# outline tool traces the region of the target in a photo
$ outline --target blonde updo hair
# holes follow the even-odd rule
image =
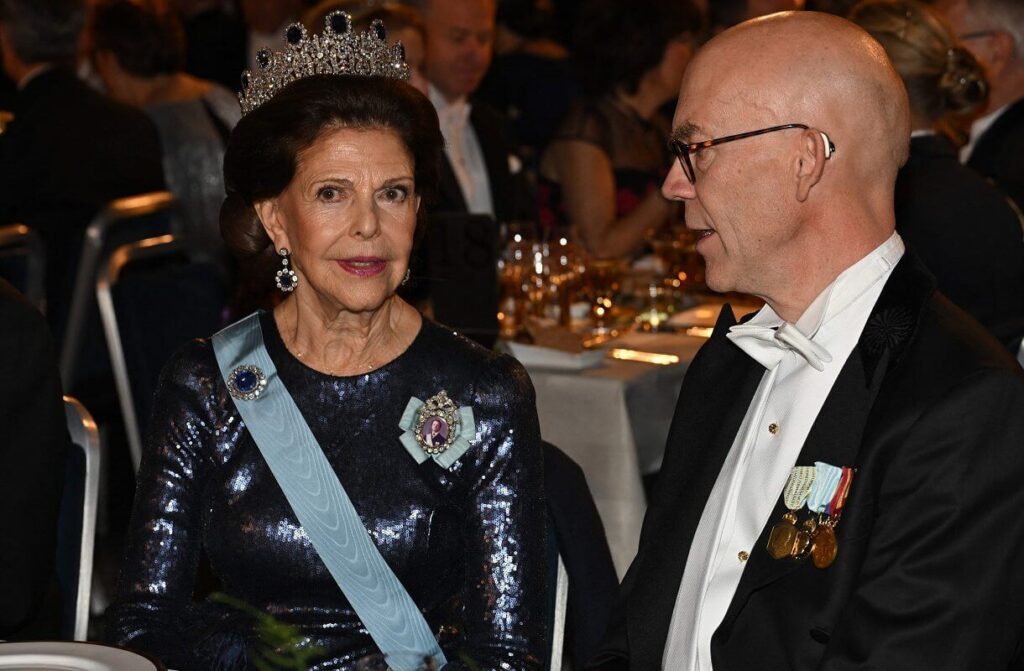
[[[934,123],[951,116],[963,116],[978,110],[987,100],[989,88],[983,69],[973,55],[961,46],[951,28],[937,11],[917,0],[863,0],[851,10],[849,18],[880,42],[906,85],[913,113]]]

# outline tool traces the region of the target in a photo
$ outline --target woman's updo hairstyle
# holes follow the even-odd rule
[[[290,83],[271,99],[242,118],[231,133],[224,159],[224,174],[227,197],[220,211],[221,233],[228,246],[244,262],[261,256],[272,260],[271,242],[256,214],[253,204],[278,196],[292,182],[301,152],[313,145],[324,133],[343,128],[362,130],[388,130],[395,133],[412,156],[416,192],[428,205],[434,198],[438,184],[443,141],[436,113],[430,101],[411,86],[399,80],[377,77],[324,74],[307,77]],[[426,208],[420,207],[418,228],[422,227]]]
[[[851,10],[849,18],[869,33],[882,45],[905,84],[915,114],[934,123],[951,116],[963,116],[977,110],[987,99],[989,88],[982,68],[973,55],[959,44],[952,29],[934,9],[916,0],[865,0]]]

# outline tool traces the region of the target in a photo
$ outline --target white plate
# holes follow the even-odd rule
[[[606,354],[605,349],[598,349],[586,350],[579,353],[571,353],[559,350],[514,342],[508,342],[507,344],[513,356],[528,368],[573,371],[577,371],[595,367],[601,364]]]
[[[135,653],[112,647],[96,644],[76,642],[20,642],[0,644],[0,670],[37,671],[158,671],[158,667],[153,662]]]

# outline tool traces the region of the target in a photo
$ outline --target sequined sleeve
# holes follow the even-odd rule
[[[547,552],[541,445],[533,388],[523,367],[506,356],[491,365],[476,386],[477,429],[482,442],[463,465],[464,473],[474,484],[465,533],[467,541],[465,600],[466,649],[456,656],[449,655],[450,665],[445,669],[522,670],[542,668],[547,644]]]
[[[125,562],[120,578],[115,602],[108,611],[108,637],[116,644],[156,655],[170,668],[196,668],[187,644],[192,592],[201,542],[200,517],[204,452],[212,446],[217,417],[215,363],[208,343],[195,342],[182,349],[163,370],[153,405],[154,409],[144,447],[132,517],[127,538]]]

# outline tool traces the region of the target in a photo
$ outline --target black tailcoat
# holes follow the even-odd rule
[[[1020,571],[1024,535],[1024,377],[1015,361],[979,325],[934,290],[934,280],[909,252],[895,268],[812,428],[796,463],[805,466],[817,461],[858,469],[838,531],[839,557],[829,569],[817,569],[810,561],[772,560],[765,548],[770,528],[785,511],[780,499],[754,548],[726,615],[710,641],[714,671],[900,669],[1005,671],[1015,650],[1024,620],[1024,571]],[[726,307],[710,339],[695,358],[682,387],[668,442],[661,478],[644,522],[639,552],[624,581],[604,649],[592,663],[599,669],[660,669],[676,598],[693,536],[708,497],[765,369],[724,337],[735,319]]]
[[[978,139],[968,161],[968,165],[987,177],[991,178],[1002,190],[1014,200],[1020,209],[1024,209],[1024,97],[1008,107]]]

